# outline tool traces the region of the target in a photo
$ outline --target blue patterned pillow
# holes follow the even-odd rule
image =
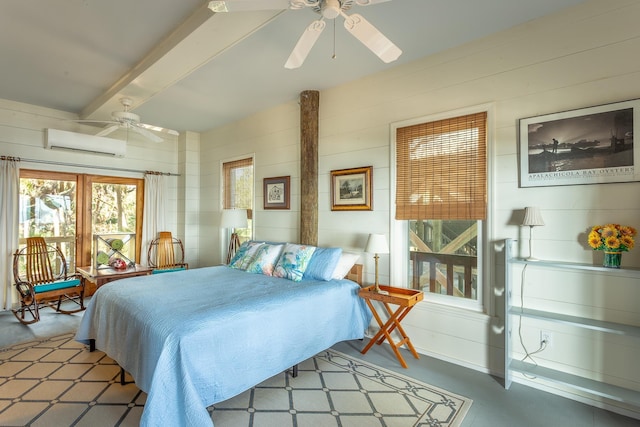
[[[332,275],[340,259],[342,252],[342,248],[322,248],[318,247],[314,252],[303,276],[303,280],[319,280],[328,281],[332,279]]]
[[[238,263],[245,255],[248,249],[248,246],[250,242],[246,242],[242,243],[228,264],[230,267]]]
[[[245,270],[252,260],[254,255],[263,243],[253,242],[244,242],[240,247],[230,262],[228,266],[237,269]]]
[[[317,247],[287,243],[274,270],[274,276],[288,279],[296,282],[301,281],[304,273],[314,252]]]
[[[261,274],[269,276],[272,276],[276,263],[279,258],[284,245],[264,244],[260,246],[255,255],[249,264],[246,269],[247,272]]]

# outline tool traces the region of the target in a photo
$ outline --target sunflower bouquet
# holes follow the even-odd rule
[[[592,228],[588,236],[588,244],[595,250],[601,250],[607,252],[619,252],[628,251],[633,248],[635,243],[634,238],[638,232],[634,227],[628,226],[622,226],[618,224],[608,224],[606,225],[597,225]]]

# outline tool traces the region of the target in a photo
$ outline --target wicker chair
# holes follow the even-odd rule
[[[15,284],[20,298],[20,307],[11,310],[22,324],[31,324],[40,321],[39,309],[48,306],[61,313],[70,314],[84,310],[84,282],[78,274],[68,274],[66,260],[59,248],[47,244],[43,237],[29,237],[27,241],[27,245],[14,253],[13,264],[13,271]],[[66,310],[62,308],[62,302],[71,301],[78,306],[72,310]]]
[[[153,268],[153,274],[176,271],[188,269],[188,263],[184,263],[184,249],[183,244],[180,239],[171,236],[171,232],[164,231],[158,233],[158,237],[150,243],[148,253],[148,266]]]

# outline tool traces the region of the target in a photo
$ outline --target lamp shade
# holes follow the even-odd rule
[[[247,228],[248,224],[247,215],[247,209],[223,209],[221,214],[220,227],[225,228]]]
[[[378,254],[385,253],[389,253],[389,249],[386,238],[384,234],[370,234],[366,245],[365,252],[370,253]]]
[[[522,226],[544,226],[545,224],[542,218],[539,208],[535,207],[526,207],[525,210],[524,220],[523,221]]]

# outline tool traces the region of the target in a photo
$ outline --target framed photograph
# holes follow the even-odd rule
[[[331,171],[331,211],[350,210],[372,210],[372,166],[338,170]]]
[[[264,205],[264,209],[290,209],[290,176],[283,176],[281,177],[265,178],[263,181]]]
[[[522,119],[519,122],[519,159],[520,187],[534,187],[623,182],[636,181],[640,179],[635,167],[640,159],[640,151],[634,149],[634,125],[640,122],[640,100],[632,100]]]

